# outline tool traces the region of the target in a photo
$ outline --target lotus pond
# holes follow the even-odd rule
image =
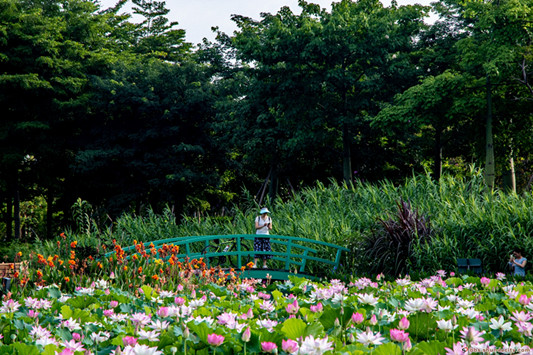
[[[529,283],[507,281],[502,273],[493,278],[465,276],[457,277],[439,271],[436,275],[416,282],[404,277],[387,281],[380,275],[373,279],[359,278],[346,282],[335,280],[316,282],[296,277],[284,282],[234,279],[224,284],[180,283],[172,291],[146,284],[126,291],[116,286],[114,275],[96,280],[71,292],[65,292],[55,285],[40,287],[17,299],[5,295],[0,310],[1,354],[241,354],[268,353],[291,354],[465,354],[477,352],[532,353],[533,286]]]

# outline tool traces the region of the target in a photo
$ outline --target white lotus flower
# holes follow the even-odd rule
[[[333,342],[329,342],[327,337],[323,339],[318,338],[314,339],[313,335],[310,335],[305,338],[300,347],[299,352],[301,354],[316,355],[320,355],[328,351],[333,349]]]
[[[109,339],[110,337],[110,333],[108,332],[99,332],[97,333],[91,333],[90,335],[90,339],[95,343],[100,343],[105,341]]]
[[[375,334],[369,329],[368,328],[366,332],[362,332],[357,335],[356,340],[364,345],[368,346],[369,345],[381,345],[383,340],[385,340],[385,338],[383,338],[379,332]]]
[[[159,332],[156,330],[149,331],[143,330],[142,329],[138,331],[139,339],[144,340],[152,341],[154,342],[159,341],[160,332]]]
[[[335,293],[332,299],[331,298],[332,303],[339,304],[344,303],[347,299],[348,298],[341,293]]]
[[[437,323],[438,328],[443,330],[449,332],[457,328],[457,325],[453,325],[452,321],[450,320],[438,320]]]
[[[411,299],[407,301],[406,300],[405,307],[404,307],[407,311],[414,312],[419,311],[425,309],[426,305],[426,300],[421,298],[416,298],[418,299]]]
[[[460,299],[458,299],[457,302],[457,307],[464,308],[472,308],[474,307],[474,303],[471,301]]]
[[[137,344],[133,347],[129,345],[127,346],[121,351],[121,355],[163,355],[162,351],[157,350],[157,347],[150,347],[146,345]],[[114,350],[113,352],[112,350],[111,354],[115,354]]]
[[[160,320],[155,320],[157,321],[152,321],[151,324],[148,325],[148,327],[154,330],[160,331],[160,332],[168,328],[170,324],[169,322],[165,321],[161,322]]]
[[[360,303],[367,304],[373,306],[377,304],[379,300],[379,298],[377,298],[373,295],[364,293],[366,294],[359,294],[358,297]]]

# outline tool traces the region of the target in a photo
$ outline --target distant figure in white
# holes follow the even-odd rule
[[[254,251],[272,251],[270,243],[270,238],[263,236],[269,235],[269,232],[272,228],[272,218],[269,216],[270,212],[267,208],[263,207],[260,211],[260,215],[255,218],[255,223],[256,235],[259,235],[254,240]],[[267,259],[271,259],[273,255],[261,254],[256,254],[254,261],[254,268],[257,268],[258,259],[263,259],[263,268],[267,268]]]

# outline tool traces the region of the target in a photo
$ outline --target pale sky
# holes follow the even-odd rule
[[[215,34],[211,31],[211,27],[218,26],[224,33],[231,34],[237,29],[231,18],[231,14],[236,14],[246,16],[260,21],[260,13],[265,12],[275,14],[282,6],[289,6],[293,12],[299,13],[298,0],[166,0],[166,6],[170,10],[168,17],[170,21],[177,21],[179,24],[178,28],[186,30],[186,40],[194,44],[200,43],[204,37],[211,41],[215,39]],[[398,0],[399,5],[418,3],[424,5],[428,5],[432,0]],[[330,9],[332,0],[311,0],[307,2],[318,4],[323,8]],[[118,0],[100,0],[101,8],[108,8],[114,6]],[[122,12],[130,12],[131,6],[125,5]],[[382,0],[386,7],[390,5],[390,0]]]

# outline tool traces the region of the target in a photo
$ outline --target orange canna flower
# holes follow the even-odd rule
[[[138,267],[137,271],[139,274],[142,273],[142,267],[140,267],[142,266]]]
[[[59,265],[62,266],[64,262],[64,261],[60,259],[61,260],[58,260]]]
[[[75,249],[77,245],[77,241],[74,241],[70,243],[70,247],[74,249],[74,247]]]
[[[18,278],[19,276],[19,272],[18,271],[14,273],[14,278]]]
[[[37,276],[39,279],[43,277],[43,273],[39,270],[37,272]]]
[[[14,264],[10,264],[10,266],[9,266],[11,270],[14,270]]]
[[[68,283],[69,281],[70,283],[70,278],[68,277],[64,277],[64,281]]]
[[[123,268],[124,271],[127,271],[128,269],[127,265],[126,267],[125,265]]]
[[[74,260],[69,260],[69,264],[71,265],[75,265],[76,263],[76,261]]]
[[[22,256],[22,252],[19,251],[17,254],[17,256],[21,257]]]
[[[135,254],[131,257],[135,260],[138,260],[138,256],[139,255]]]
[[[59,235],[63,238],[66,238],[66,236],[64,232],[63,232]]]
[[[246,266],[249,268],[252,268],[254,266],[254,262],[249,262],[249,264],[248,262]]]
[[[103,267],[103,265],[99,262],[98,261],[97,266],[98,268],[102,269]]]
[[[157,281],[159,279],[158,275],[153,275],[152,278],[153,280]]]
[[[51,261],[47,264],[52,268],[55,266],[53,262]]]
[[[160,268],[159,271],[159,273],[163,273],[163,269]]]

